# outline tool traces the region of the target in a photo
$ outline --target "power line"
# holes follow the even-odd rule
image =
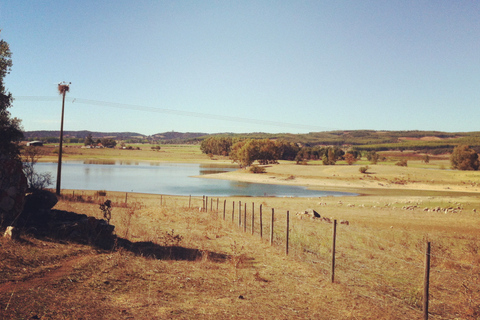
[[[188,111],[154,107],[145,106],[130,104],[126,104],[88,99],[78,98],[67,98],[67,102],[96,106],[139,111],[161,113],[200,118],[225,121],[274,126],[285,128],[306,129],[314,131],[337,130],[337,129],[318,126],[266,120],[238,117],[234,116],[218,115],[206,113]],[[15,96],[14,99],[18,101],[58,101],[59,97],[43,96]]]

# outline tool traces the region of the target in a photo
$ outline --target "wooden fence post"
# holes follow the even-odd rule
[[[219,204],[219,200],[217,197],[217,206],[216,211],[218,215]]]
[[[287,215],[286,228],[286,255],[290,254],[289,253],[289,211],[287,211]]]
[[[331,278],[331,282],[334,283],[335,269],[335,259],[336,241],[336,233],[337,221],[335,218],[333,225],[333,236],[332,255],[332,265]]]
[[[211,200],[210,210],[212,213],[213,209],[213,198],[209,199]]]
[[[427,241],[426,251],[425,262],[424,283],[423,304],[423,318],[424,320],[428,320],[428,316],[429,296],[429,288],[430,266],[430,259],[431,243]]]
[[[247,219],[246,221],[247,217],[247,205],[245,202],[244,207],[244,232],[246,232],[246,228],[247,222],[246,224]]]
[[[260,207],[259,224],[260,222],[260,236],[262,240],[263,237],[263,225],[262,210],[262,203],[260,206]]]
[[[235,201],[233,201],[232,210],[232,224],[234,222],[234,218],[235,206]]]
[[[224,200],[224,204],[223,215],[223,219],[225,222],[226,214],[226,201],[228,200]]]
[[[273,245],[274,231],[274,208],[272,208],[271,221],[270,238],[270,245]]]
[[[239,220],[238,225],[240,228],[241,224],[241,210],[242,206],[241,205],[241,201],[239,201]]]
[[[254,235],[254,201],[252,204],[252,212],[251,227],[251,234]]]
[[[191,194],[189,197],[189,208],[191,208]]]
[[[208,212],[208,196],[206,196],[205,199],[205,211]]]
[[[125,195],[125,204],[127,204],[128,194],[127,192]]]
[[[160,206],[164,205],[163,204],[163,195],[161,195],[161,200],[160,198],[161,202],[160,200]]]

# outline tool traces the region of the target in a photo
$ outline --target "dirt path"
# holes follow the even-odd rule
[[[92,256],[89,255],[84,255],[80,256],[75,256],[54,264],[43,266],[37,271],[34,274],[28,275],[23,279],[9,281],[0,285],[0,294],[6,294],[29,289],[40,286],[45,286],[46,283],[55,281],[72,272],[75,266],[82,263]]]

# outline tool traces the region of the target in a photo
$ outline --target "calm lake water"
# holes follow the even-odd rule
[[[355,196],[356,194],[351,193],[309,190],[304,187],[267,184],[260,184],[244,182],[193,177],[201,175],[238,170],[238,167],[227,167],[196,164],[133,162],[119,161],[101,164],[90,161],[69,161],[62,164],[61,189],[101,190],[161,194],[169,195],[198,196],[206,195],[211,196],[266,196],[289,197]],[[48,172],[52,174],[54,185],[49,187],[55,187],[57,163],[36,163],[36,169],[38,173]]]

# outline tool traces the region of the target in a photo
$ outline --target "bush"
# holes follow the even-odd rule
[[[401,160],[399,161],[394,165],[399,166],[406,167],[408,166],[407,161],[408,160],[403,159],[405,160]]]
[[[367,170],[370,168],[367,166],[363,167],[361,167],[359,168],[359,172],[361,172],[363,174],[367,173]]]
[[[254,165],[250,167],[249,171],[252,173],[265,173],[266,171],[265,167],[261,167]]]

